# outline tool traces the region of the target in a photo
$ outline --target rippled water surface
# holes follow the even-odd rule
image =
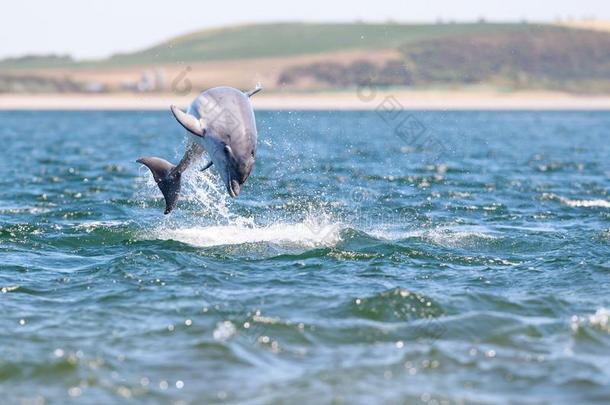
[[[398,128],[396,118],[372,112],[257,112],[259,139],[256,168],[235,202],[226,196],[214,170],[187,173],[179,206],[171,216],[163,216],[160,195],[148,171],[134,161],[141,155],[157,155],[176,162],[184,148],[183,133],[168,112],[0,112],[0,388],[3,403],[107,404],[128,402],[174,404],[232,403],[485,404],[607,403],[610,396],[610,114],[601,112],[415,112]]]

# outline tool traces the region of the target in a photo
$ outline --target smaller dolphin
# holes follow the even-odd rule
[[[256,153],[257,132],[254,113],[249,98],[261,90],[261,86],[257,85],[255,89],[245,92],[229,87],[215,87],[203,92],[194,100],[186,113],[172,105],[171,110],[177,121],[192,135],[185,154],[177,166],[163,159],[156,157],[143,157],[136,160],[149,168],[164,197],[166,205],[164,214],[169,214],[173,209],[180,194],[181,176],[185,170],[199,159],[207,151],[210,161],[203,167],[202,171],[214,165],[217,169],[231,197],[236,198],[254,166]]]

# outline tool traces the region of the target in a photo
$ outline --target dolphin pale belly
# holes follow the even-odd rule
[[[206,151],[210,159],[203,171],[213,165],[220,175],[230,196],[234,198],[240,193],[241,187],[249,176],[254,166],[256,155],[257,132],[254,114],[249,98],[262,89],[259,85],[254,89],[246,93],[230,87],[220,87],[212,88],[200,94],[192,103],[187,112],[183,112],[174,106],[170,108],[177,121],[189,132],[190,141],[186,151],[178,165],[174,165],[163,159],[155,157],[144,157],[136,160],[149,168],[164,197],[166,205],[165,214],[171,213],[180,194],[181,176],[186,169],[201,158]]]

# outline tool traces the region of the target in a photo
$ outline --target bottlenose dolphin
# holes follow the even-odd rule
[[[241,188],[253,169],[256,155],[257,132],[254,114],[249,98],[261,90],[260,84],[255,89],[245,92],[229,87],[217,87],[206,90],[193,101],[186,113],[172,105],[171,110],[176,120],[190,133],[187,149],[181,161],[176,165],[157,157],[143,157],[136,160],[149,168],[164,197],[166,205],[164,213],[168,214],[173,210],[180,193],[182,173],[190,166],[202,157],[203,153],[207,152],[210,161],[201,169],[205,170],[214,165],[220,174],[230,196],[234,198],[238,196]]]

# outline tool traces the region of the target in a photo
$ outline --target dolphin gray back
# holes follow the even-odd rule
[[[206,136],[216,137],[231,148],[237,159],[244,160],[251,156],[255,158],[257,135],[254,113],[248,95],[236,89],[229,87],[215,87],[204,92],[195,99],[189,108],[188,113],[203,120],[206,128]]]

